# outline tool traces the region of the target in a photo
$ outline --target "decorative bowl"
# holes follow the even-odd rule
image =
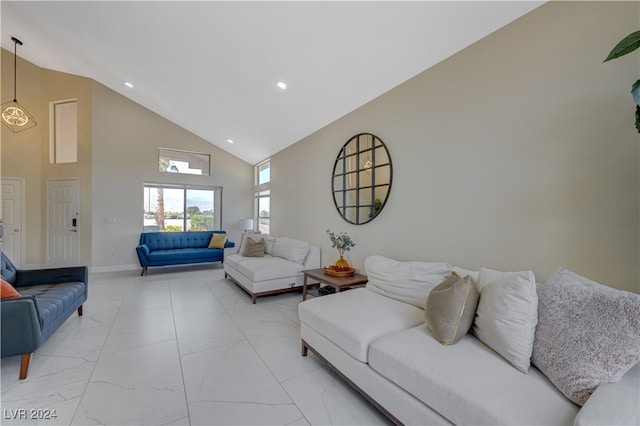
[[[332,265],[330,266],[325,266],[323,269],[324,273],[328,275],[340,277],[344,277],[353,276],[355,273],[355,269],[350,267],[348,268],[343,268],[334,266],[336,265]]]

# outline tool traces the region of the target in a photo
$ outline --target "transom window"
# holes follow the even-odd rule
[[[206,176],[210,176],[210,155],[206,154],[163,148],[159,148],[159,171],[162,172],[201,175]]]

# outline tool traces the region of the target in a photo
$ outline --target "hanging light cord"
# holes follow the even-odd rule
[[[14,42],[14,97],[13,101],[17,103],[17,46],[18,44],[22,45],[23,43],[18,39],[14,37],[12,37],[12,41]]]

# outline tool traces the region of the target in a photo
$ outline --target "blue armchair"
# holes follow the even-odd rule
[[[79,316],[82,316],[82,306],[88,295],[88,270],[87,266],[31,270],[18,270],[4,253],[1,253],[1,266],[0,270],[2,278],[9,283],[20,293],[20,297],[5,298],[0,301],[0,317],[1,358],[21,355],[20,379],[26,379],[31,355],[59,326],[77,310]]]

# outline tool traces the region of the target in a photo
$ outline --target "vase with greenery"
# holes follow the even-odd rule
[[[327,229],[327,233],[332,244],[332,247],[337,249],[340,256],[337,262],[336,260],[335,266],[340,270],[350,269],[349,263],[343,257],[345,252],[347,252],[356,245],[349,235],[345,232],[341,232],[337,234]]]
[[[634,51],[640,47],[640,31],[636,31],[623,38],[611,51],[604,62],[618,58]],[[635,123],[636,129],[640,134],[640,78],[632,86],[631,93],[636,104]]]

